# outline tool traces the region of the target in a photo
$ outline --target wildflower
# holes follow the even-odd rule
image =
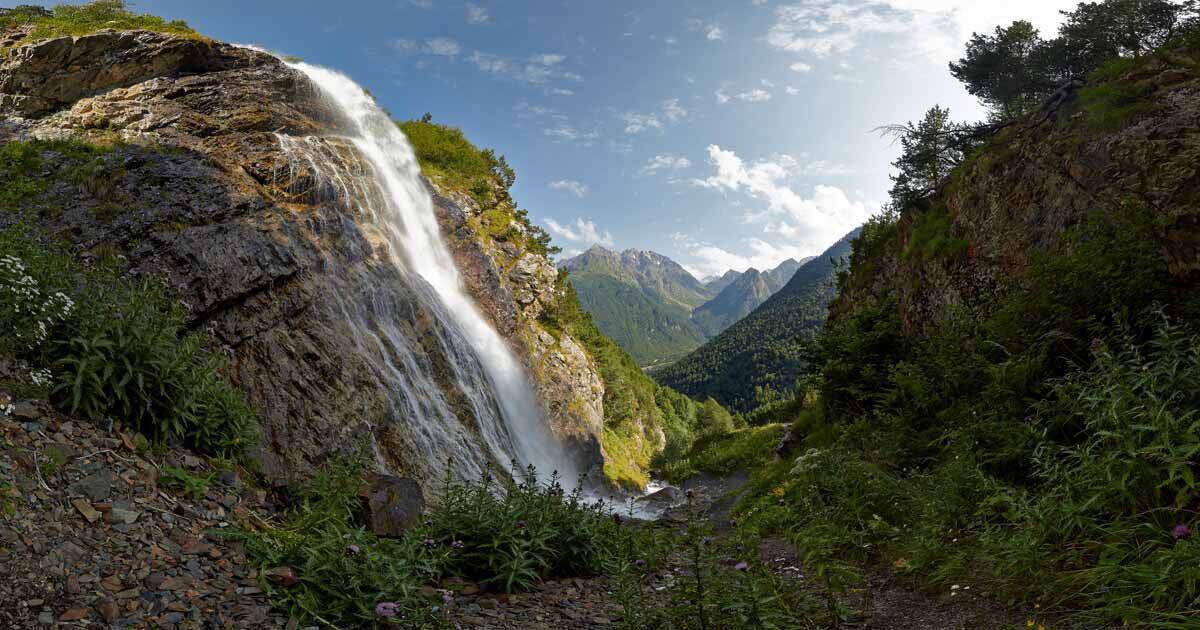
[[[432,539],[428,538],[423,541],[423,544],[427,547],[432,547],[436,545],[436,541]]]
[[[441,596],[442,600],[447,606],[453,603],[454,599],[452,591],[446,590],[441,590]]]
[[[706,546],[711,544],[714,540],[712,537],[704,537],[702,541],[702,543]]]
[[[526,528],[526,522],[523,520],[517,522],[517,528],[522,529]]]
[[[640,569],[645,567],[646,563],[647,562],[643,559],[638,558],[634,563],[634,566]]]
[[[464,548],[465,544],[460,540],[452,540],[451,546],[453,549],[460,550]]]
[[[687,499],[692,499],[694,498],[694,494],[693,490],[690,489],[686,491],[685,495]]]
[[[381,602],[376,605],[375,610],[376,615],[381,617],[390,618],[396,616],[398,610],[398,604],[394,602]]]
[[[738,571],[746,571],[749,566],[747,562],[743,561],[739,561],[739,562],[735,564],[734,568]]]
[[[361,552],[361,548],[356,544],[352,544],[347,547],[347,550],[352,554],[357,554]]]
[[[1174,539],[1178,540],[1190,537],[1191,533],[1187,525],[1181,523],[1174,526],[1172,530],[1172,535]]]
[[[619,526],[620,525],[622,524],[623,520],[620,514],[614,512],[612,516],[613,516],[613,520],[615,524]]]
[[[432,521],[428,519],[424,521],[425,528],[429,528],[433,526],[433,522]]]

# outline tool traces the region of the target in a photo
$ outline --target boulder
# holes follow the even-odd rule
[[[367,484],[364,490],[369,508],[369,521],[371,529],[376,535],[387,537],[397,537],[419,521],[425,509],[424,495],[420,486],[415,480],[380,474],[368,475]]]

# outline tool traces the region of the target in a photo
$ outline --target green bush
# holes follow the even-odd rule
[[[53,398],[64,410],[97,420],[113,418],[161,440],[176,439],[199,451],[225,456],[240,455],[254,440],[257,418],[242,394],[223,377],[228,360],[203,332],[187,332],[182,307],[157,280],[123,278],[115,261],[102,261],[88,268],[61,249],[43,242],[30,230],[16,226],[0,233],[0,251],[7,252],[0,269],[0,294],[12,287],[13,269],[20,269],[21,299],[0,299],[0,325],[8,325],[17,333],[0,344],[0,354],[27,361],[34,369],[31,377],[54,382]]]
[[[664,461],[660,466],[665,478],[672,483],[680,483],[699,473],[706,473],[718,476],[726,476],[742,470],[750,470],[772,460],[774,451],[786,427],[778,424],[753,427],[708,435],[697,440],[689,453],[678,459]]]
[[[37,6],[23,5],[0,13],[0,31],[15,27],[30,25],[34,27],[29,39],[36,40],[67,36],[85,35],[103,29],[132,30],[149,30],[192,38],[201,37],[183,21],[167,21],[159,17],[134,13],[127,9],[125,0],[94,0],[86,4],[80,5],[62,4],[49,9]]]
[[[395,539],[379,538],[366,529],[358,493],[362,472],[355,466],[339,465],[317,475],[281,522],[238,533],[252,560],[264,569],[286,566],[295,570],[300,583],[286,588],[271,586],[269,591],[275,603],[297,617],[338,627],[363,626],[388,621],[408,627],[435,627],[444,622],[442,603],[454,596],[448,589],[433,602],[421,593],[421,587],[450,578],[467,578],[505,592],[525,591],[551,577],[596,575],[608,565],[622,528],[601,504],[586,503],[579,491],[567,492],[557,482],[538,484],[533,470],[523,471],[524,482],[501,488],[491,475],[474,483],[447,483],[438,499],[430,507],[422,523]],[[393,604],[399,611],[395,617],[381,617],[376,610],[380,603]]]

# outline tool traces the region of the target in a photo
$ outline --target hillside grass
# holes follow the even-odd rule
[[[67,36],[82,36],[104,29],[127,30],[147,30],[195,39],[205,39],[182,20],[169,21],[156,16],[136,13],[130,10],[125,0],[96,0],[82,5],[61,4],[48,9],[40,6],[23,5],[0,12],[0,31],[18,27],[32,27],[31,33],[22,43]]]

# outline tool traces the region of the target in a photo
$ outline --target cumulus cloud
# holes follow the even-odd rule
[[[473,3],[467,3],[466,8],[466,20],[468,24],[477,25],[488,23],[491,19],[488,11],[486,8]]]
[[[1016,19],[1028,19],[1044,31],[1052,32],[1061,21],[1060,10],[1072,8],[1077,0],[1011,0],[1004,2],[984,2],[977,0],[809,0],[802,3],[776,7],[776,19],[765,39],[771,46],[788,51],[809,53],[821,57],[848,52],[867,40],[881,36],[901,36],[906,38],[904,49],[942,65],[961,54],[963,44],[973,31],[990,31],[996,25],[1009,23]]]
[[[795,175],[800,162],[789,156],[775,156],[748,164],[733,152],[711,144],[708,149],[709,161],[714,171],[708,178],[692,180],[696,186],[728,193],[740,193],[767,205],[764,212],[747,214],[747,221],[754,222],[769,220],[764,231],[787,235],[793,241],[788,244],[811,254],[827,246],[865,221],[875,209],[875,205],[862,200],[853,200],[839,187],[817,184],[807,196],[796,191],[789,182]]]
[[[550,189],[562,191],[572,195],[578,198],[584,198],[590,192],[590,188],[586,185],[574,180],[563,179],[551,182],[547,185]]]
[[[725,40],[725,33],[721,26],[715,22],[702,20],[697,18],[690,18],[684,22],[689,31],[702,33],[707,41],[716,42]]]
[[[714,24],[707,27],[705,31],[705,38],[710,41],[718,41],[723,40],[725,36],[723,29],[719,26]]]
[[[691,162],[687,157],[667,154],[662,154],[651,157],[641,171],[644,174],[654,174],[661,170],[665,170],[672,171],[685,169],[691,167]]]
[[[573,225],[563,225],[553,219],[546,219],[545,222],[551,232],[560,237],[569,241],[585,244],[597,244],[612,247],[614,242],[610,232],[600,230],[593,221],[578,217]]]
[[[802,62],[795,62],[790,65],[789,68],[791,70],[798,73],[808,73],[813,70],[813,66],[809,64]]]
[[[580,129],[570,124],[563,122],[543,128],[543,135],[557,142],[563,142],[577,144],[586,147],[590,147],[594,142],[600,138],[600,132],[593,130],[586,130]]]
[[[732,98],[722,89],[717,89],[714,94],[719,105],[720,104],[725,104],[729,102]]]

